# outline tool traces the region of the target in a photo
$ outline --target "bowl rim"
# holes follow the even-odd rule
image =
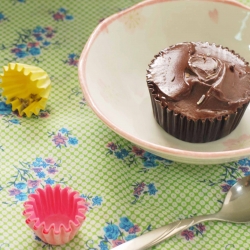
[[[107,119],[97,107],[89,92],[87,84],[85,72],[88,55],[92,45],[99,34],[107,28],[107,26],[122,16],[130,12],[143,7],[150,5],[161,3],[177,1],[182,1],[183,2],[187,0],[145,0],[145,1],[138,3],[127,9],[121,11],[108,17],[101,22],[94,30],[90,36],[86,43],[79,59],[78,72],[78,77],[81,88],[87,103],[97,116],[112,130],[124,138],[137,145],[145,149],[150,150],[161,153],[180,158],[197,159],[229,159],[235,157],[242,157],[250,155],[250,147],[242,149],[223,151],[218,152],[214,151],[210,152],[202,152],[183,150],[165,146],[161,146],[154,143],[152,143],[131,135],[125,132]],[[201,0],[204,2],[218,2],[231,5],[242,8],[246,10],[250,11],[250,7],[247,6],[235,0]],[[199,0],[188,0],[195,2],[202,2]]]

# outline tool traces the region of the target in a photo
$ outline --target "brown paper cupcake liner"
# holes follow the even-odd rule
[[[149,83],[149,91],[151,99],[153,111],[154,116],[158,124],[169,134],[183,141],[195,143],[201,143],[214,141],[224,137],[230,134],[238,125],[249,103],[243,104],[242,107],[238,108],[237,112],[214,119],[196,120],[189,119],[181,114],[178,114],[171,110],[166,106],[162,106],[162,101],[158,100],[156,94],[153,94],[154,90],[153,86]]]

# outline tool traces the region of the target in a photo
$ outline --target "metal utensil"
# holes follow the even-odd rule
[[[250,176],[247,176],[238,181],[236,184],[231,187],[227,194],[222,207],[218,213],[208,215],[198,216],[174,222],[145,234],[133,239],[114,248],[116,250],[142,250],[147,249],[165,240],[186,229],[196,224],[206,221],[220,221],[238,223],[243,223],[250,222]]]

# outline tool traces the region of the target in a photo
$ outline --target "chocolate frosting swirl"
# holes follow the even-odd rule
[[[174,110],[177,114],[182,114],[193,120],[219,117],[236,112],[241,106],[250,101],[250,68],[243,58],[226,48],[213,44],[197,42],[191,42],[189,43],[181,43],[170,47],[160,52],[150,64],[147,76],[147,81],[149,88],[153,88],[155,98],[161,102],[163,106],[167,106],[169,110]]]

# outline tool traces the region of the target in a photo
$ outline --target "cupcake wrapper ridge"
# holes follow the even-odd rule
[[[68,187],[61,189],[59,185],[57,185],[53,188],[48,185],[43,189],[38,188],[35,194],[29,195],[29,200],[24,203],[25,209],[23,213],[26,219],[26,223],[34,232],[40,239],[47,243],[54,245],[61,245],[66,243],[73,239],[75,235],[76,235],[85,219],[85,214],[87,210],[86,201],[81,197],[80,197],[78,192],[72,190]]]
[[[150,94],[153,112],[155,118],[158,124],[169,134],[180,140],[193,143],[201,143],[214,141],[224,137],[230,134],[238,125],[249,103],[243,104],[242,107],[237,110],[237,112],[214,119],[196,120],[189,119],[180,114],[177,114],[173,111],[163,106],[160,100],[157,100],[156,95],[153,94],[154,90],[153,87],[149,86],[149,90]]]
[[[51,89],[51,83],[50,79],[47,74],[44,70],[40,68],[35,66],[18,63],[9,63],[9,65],[3,67],[4,73],[0,75],[1,80],[0,86],[3,90],[2,94],[6,99],[6,104],[11,104],[13,111],[17,110],[20,116],[25,115],[30,118],[32,114],[38,115],[40,111],[45,109],[46,103],[50,93]]]

